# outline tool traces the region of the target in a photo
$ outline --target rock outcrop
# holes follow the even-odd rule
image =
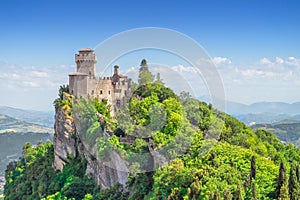
[[[128,165],[116,152],[112,151],[106,153],[104,158],[99,158],[97,144],[95,143],[92,147],[83,140],[82,141],[81,135],[86,133],[81,133],[80,122],[80,117],[74,117],[74,121],[66,115],[64,110],[58,106],[56,107],[55,122],[54,149],[55,159],[53,165],[54,169],[61,171],[63,167],[68,161],[67,159],[69,155],[76,157],[77,156],[84,156],[87,162],[87,166],[86,173],[89,177],[93,177],[94,181],[102,188],[107,188],[116,184],[117,183],[126,184],[129,174],[128,169]]]
[[[69,155],[75,157],[76,155],[76,145],[75,128],[74,124],[71,119],[66,118],[65,111],[58,106],[56,106],[55,121],[54,130],[55,128],[54,139],[54,157],[55,161],[54,161],[53,165],[56,170],[62,171],[63,167],[63,166],[67,161],[67,156]]]

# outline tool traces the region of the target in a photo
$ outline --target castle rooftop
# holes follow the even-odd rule
[[[84,48],[78,51],[81,52],[93,52],[95,51],[89,48]]]
[[[87,74],[86,73],[77,72],[69,74],[69,76],[77,76],[78,75],[87,76]]]

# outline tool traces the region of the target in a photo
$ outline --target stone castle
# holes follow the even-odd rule
[[[125,105],[127,97],[130,95],[130,89],[132,84],[132,80],[126,76],[121,75],[119,72],[119,66],[114,66],[114,74],[110,77],[96,77],[96,67],[97,59],[94,50],[87,48],[79,50],[79,54],[75,54],[75,59],[77,66],[77,70],[75,73],[69,74],[69,92],[77,98],[81,97],[86,98],[90,97],[93,98],[98,98],[100,102],[105,98],[111,106],[112,115],[118,108],[121,108]]]

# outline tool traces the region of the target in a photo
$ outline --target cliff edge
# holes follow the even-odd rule
[[[76,157],[78,156],[82,156],[86,159],[87,163],[86,175],[94,179],[95,183],[97,183],[102,189],[107,188],[119,183],[125,186],[129,175],[128,168],[127,164],[124,161],[118,154],[113,151],[107,153],[104,158],[99,158],[98,153],[97,143],[91,147],[81,136],[85,134],[81,129],[80,114],[74,114],[73,119],[66,114],[66,110],[59,106],[56,106],[55,120],[54,147],[54,160],[53,167],[57,170],[62,171],[64,166],[68,161],[68,156]]]

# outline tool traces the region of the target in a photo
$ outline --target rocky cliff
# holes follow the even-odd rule
[[[75,114],[72,118],[67,115],[65,110],[58,106],[56,106],[55,121],[54,148],[55,159],[53,165],[56,170],[62,171],[64,164],[68,162],[68,156],[84,156],[87,162],[87,166],[86,173],[89,177],[93,177],[96,183],[102,187],[100,188],[107,188],[117,183],[122,183],[120,184],[125,185],[129,175],[128,170],[128,166],[126,162],[116,153],[112,151],[107,153],[104,158],[99,158],[97,144],[94,144],[92,147],[83,140],[81,136],[83,135],[80,125],[80,116]]]

